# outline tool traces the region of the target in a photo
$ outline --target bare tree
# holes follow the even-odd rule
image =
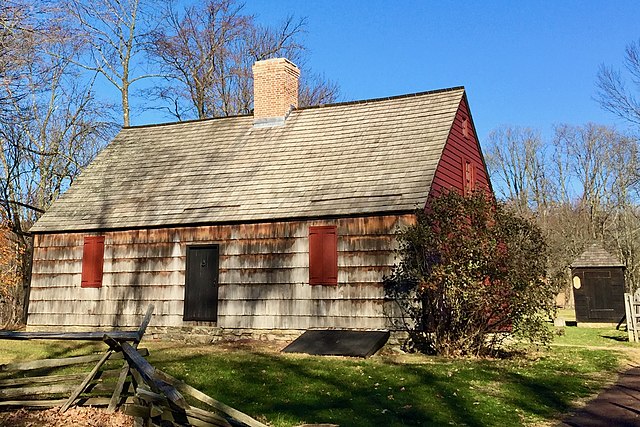
[[[564,202],[573,201],[588,212],[591,235],[594,239],[601,237],[608,216],[612,210],[629,202],[629,190],[637,179],[637,149],[635,141],[618,133],[614,129],[590,123],[580,127],[563,125],[557,127],[554,142],[557,150],[556,154],[559,176],[566,193]]]
[[[637,141],[628,141],[626,150],[617,150],[614,146],[610,154],[614,157],[611,161],[626,169],[616,176],[616,181],[612,188],[616,190],[612,195],[616,200],[616,208],[612,214],[611,225],[605,231],[608,240],[615,243],[611,245],[627,264],[626,275],[631,289],[636,289],[640,284],[640,214],[637,203],[638,164]],[[600,66],[596,82],[597,90],[596,99],[603,108],[634,125],[640,126],[640,101],[637,96],[640,91],[640,40],[626,45],[624,60],[624,67],[630,79],[630,83],[624,76],[622,72],[604,64]]]
[[[68,186],[81,169],[113,133],[114,127],[104,108],[95,102],[92,90],[93,80],[84,81],[74,68],[72,59],[78,49],[73,37],[56,21],[51,10],[43,9],[29,15],[31,5],[14,3],[18,12],[9,36],[17,41],[4,44],[16,50],[4,54],[25,60],[11,64],[15,71],[11,79],[4,79],[0,88],[5,107],[0,126],[0,217],[3,228],[3,238],[15,245],[21,286],[13,290],[11,304],[22,309],[11,312],[14,317],[25,314],[28,297],[31,251],[32,242],[28,230],[35,220]]]
[[[493,178],[496,182],[498,188],[502,190],[504,197],[517,207],[519,212],[523,213],[531,209],[535,211],[543,208],[549,204],[553,197],[552,185],[549,176],[550,172],[548,167],[547,154],[548,148],[537,131],[527,128],[507,127],[492,131],[488,138],[486,157],[487,165]]]
[[[601,65],[597,78],[597,91],[596,99],[603,108],[636,125],[640,125],[640,102],[634,93],[634,91],[627,88],[627,84],[620,71],[605,65]],[[626,48],[625,53],[624,66],[631,77],[631,81],[636,93],[640,91],[640,41],[630,43]]]
[[[310,71],[302,73],[299,94],[299,107],[328,104],[336,102],[340,93],[340,86],[334,81],[327,79],[324,75],[311,73]]]
[[[32,59],[28,47],[32,43],[33,31],[25,22],[34,20],[29,9],[20,3],[2,0],[0,10],[0,77],[2,88],[0,95],[0,119],[4,121],[9,120],[12,100],[24,95],[20,73],[22,67]]]
[[[497,129],[490,134],[487,146],[487,164],[496,183],[494,187],[501,197],[517,207],[521,214],[535,217],[547,240],[550,255],[548,276],[562,284],[567,283],[567,266],[579,255],[586,245],[595,239],[601,241],[627,263],[627,278],[631,287],[640,284],[640,214],[637,207],[639,155],[636,140],[609,127],[589,123],[582,126],[559,125],[555,129],[553,138],[546,140],[537,132],[530,129],[514,128]]]
[[[237,65],[244,34],[250,24],[250,17],[240,14],[241,6],[235,6],[231,0],[209,1],[202,5],[185,8],[183,12],[177,12],[171,2],[168,7],[163,25],[153,33],[153,44],[149,45],[152,53],[160,63],[167,79],[166,85],[157,92],[159,97],[170,102],[170,112],[180,120],[192,110],[197,118],[237,114],[237,107],[233,108],[229,99],[229,94],[237,90],[238,81],[242,76],[242,72]]]
[[[251,111],[253,94],[251,67],[255,61],[280,56],[286,57],[300,65],[303,61],[304,48],[298,39],[306,24],[305,19],[297,20],[289,16],[280,27],[274,28],[256,25],[254,17],[243,13],[242,7],[234,0],[209,0],[200,5],[177,10],[172,2],[168,5],[163,24],[153,34],[153,42],[150,46],[151,56],[157,59],[166,77],[165,83],[154,89],[154,95],[165,103],[164,110],[179,120],[196,117],[200,118],[246,114]],[[338,95],[338,86],[322,77],[309,74],[307,78],[302,77],[300,106],[316,103],[332,103]]]
[[[118,90],[121,99],[123,126],[130,127],[131,95],[130,89],[134,82],[157,75],[143,71],[146,62],[138,59],[145,53],[145,41],[149,31],[148,25],[141,25],[150,21],[145,19],[152,8],[143,9],[142,0],[64,0],[63,4],[78,30],[78,36],[82,37],[89,48],[84,57],[74,63],[86,69],[100,74],[112,85]]]
[[[21,301],[15,297],[19,294],[16,290],[22,289],[21,261],[22,255],[19,249],[13,239],[13,235],[4,223],[0,223],[0,328],[1,329],[15,322],[15,319],[20,319],[23,306]]]

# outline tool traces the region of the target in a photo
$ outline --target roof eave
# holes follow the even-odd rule
[[[61,229],[31,230],[31,234],[35,235],[58,234],[86,233],[110,232],[155,229],[178,228],[187,228],[209,226],[248,224],[284,222],[322,220],[326,220],[346,218],[359,218],[373,216],[377,217],[381,216],[408,215],[416,213],[416,209],[401,209],[397,210],[376,211],[350,214],[323,215],[317,216],[302,216],[271,218],[259,218],[246,220],[228,221],[207,221],[178,223],[156,224],[145,225],[126,227],[104,227]]]

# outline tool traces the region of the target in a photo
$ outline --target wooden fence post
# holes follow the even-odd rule
[[[108,407],[107,412],[111,413],[115,412],[119,400],[123,390],[126,379],[129,373],[130,368],[129,364],[126,360],[120,372],[119,378],[117,382]],[[154,309],[154,304],[149,304],[145,315],[141,323],[137,332],[138,336],[134,342],[133,347],[137,349],[138,345],[142,339],[150,322]]]
[[[628,293],[624,293],[625,309],[625,313],[627,321],[627,329],[629,342],[638,342],[638,336],[636,316],[636,312],[633,295]]]

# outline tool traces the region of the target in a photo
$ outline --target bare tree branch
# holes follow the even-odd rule
[[[41,214],[45,212],[45,210],[28,204],[17,201],[8,200],[4,200],[0,199],[0,203],[5,204],[14,205],[18,206],[23,207]]]
[[[620,71],[615,70],[611,67],[601,65],[597,77],[596,85],[597,89],[596,100],[604,109],[633,124],[640,125],[640,102],[631,90],[627,89],[625,82]],[[640,41],[628,45],[625,52],[625,67],[637,89],[640,90]]]
[[[131,118],[130,86],[139,80],[161,76],[157,73],[139,72],[137,69],[139,65],[138,57],[144,53],[143,46],[147,43],[145,39],[148,33],[149,22],[148,15],[152,8],[142,10],[142,0],[65,0],[68,11],[89,49],[87,53],[91,63],[84,56],[72,62],[87,70],[99,73],[103,76],[119,91],[121,100],[123,124],[126,127],[130,126]]]
[[[298,39],[307,24],[305,19],[296,20],[289,16],[279,28],[258,26],[252,17],[243,13],[242,6],[233,0],[209,0],[199,5],[178,10],[170,3],[165,13],[163,24],[153,34],[150,55],[155,58],[166,75],[169,85],[163,83],[152,90],[153,97],[169,105],[162,108],[180,121],[184,118],[224,116],[250,113],[253,101],[253,92],[251,67],[255,61],[281,55],[301,64],[304,48]],[[328,81],[322,76],[303,73],[300,91],[300,106],[334,102],[339,91],[337,83]]]
[[[66,188],[96,153],[112,136],[115,128],[108,114],[110,109],[96,101],[93,92],[93,80],[80,75],[74,64],[74,59],[78,52],[77,40],[69,29],[60,23],[57,9],[46,4],[40,8],[28,1],[21,3],[15,0],[14,8],[0,10],[0,39],[3,49],[0,56],[0,69],[7,71],[0,80],[0,92],[2,99],[0,115],[0,221],[3,233],[11,233],[11,238],[16,244],[16,258],[19,268],[20,286],[14,289],[11,297],[21,305],[21,310],[12,310],[15,316],[25,311],[28,297],[32,241],[28,230],[33,223]]]

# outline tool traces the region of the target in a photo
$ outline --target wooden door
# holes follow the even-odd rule
[[[587,285],[585,289],[589,299],[589,318],[593,320],[608,319],[615,317],[613,308],[611,302],[611,289],[610,282],[611,280],[609,271],[596,271],[592,272],[585,272],[585,281]]]
[[[185,299],[184,304],[184,320],[189,320],[215,322],[217,321],[218,288],[219,270],[219,245],[217,245],[187,247],[186,274]]]

